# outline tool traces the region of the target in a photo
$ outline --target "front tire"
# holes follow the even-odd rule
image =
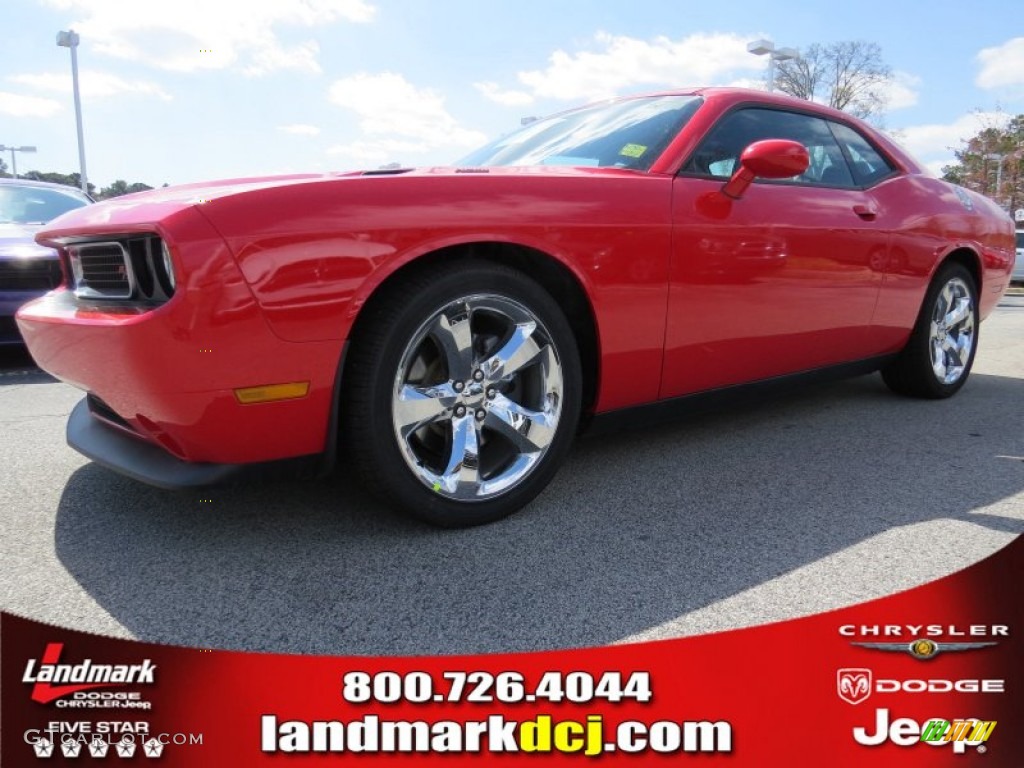
[[[923,398],[938,399],[950,397],[964,385],[970,373],[978,343],[977,287],[971,273],[960,263],[948,262],[938,270],[928,290],[917,321],[907,345],[896,359],[882,370],[883,379],[890,389],[900,394]]]
[[[570,446],[578,423],[581,398],[581,371],[576,341],[564,315],[549,293],[520,272],[499,265],[457,262],[418,272],[390,289],[367,309],[353,342],[346,373],[342,428],[352,461],[373,492],[400,509],[433,524],[446,527],[471,526],[499,520],[527,504],[549,483]]]

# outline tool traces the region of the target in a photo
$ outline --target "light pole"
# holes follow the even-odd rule
[[[36,152],[36,146],[20,146],[20,147],[0,145],[0,152],[7,151],[11,151],[12,163],[12,170],[13,178],[18,178],[15,152],[32,153]]]
[[[775,63],[799,58],[799,53],[797,49],[787,47],[781,48],[776,48],[774,42],[764,39],[750,42],[747,47],[748,52],[759,56],[768,55],[769,59],[767,90],[771,93],[774,89],[775,71]]]
[[[56,43],[60,47],[70,48],[73,83],[73,93],[76,117],[77,135],[80,166],[80,179],[82,191],[88,194],[88,187],[85,157],[78,75],[77,56],[77,49],[80,39],[78,34],[72,30],[58,32]]]

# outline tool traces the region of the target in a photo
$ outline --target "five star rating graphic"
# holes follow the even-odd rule
[[[47,759],[54,756],[56,745],[52,739],[43,737],[37,740],[33,745],[33,749],[37,758]],[[111,744],[99,737],[94,737],[87,747],[88,754],[94,758],[105,758],[110,750]],[[141,744],[143,754],[149,758],[160,758],[166,745],[153,736]],[[113,744],[116,756],[123,758],[132,758],[136,753],[138,746],[135,741],[128,739],[123,739]],[[60,744],[60,750],[65,758],[77,758],[82,754],[83,744],[73,739],[68,739]]]
[[[98,737],[95,737],[89,746],[90,755],[95,758],[105,758],[109,750],[109,743]]]
[[[82,748],[82,743],[75,741],[66,741],[61,744],[61,750],[65,758],[75,758],[79,756]]]

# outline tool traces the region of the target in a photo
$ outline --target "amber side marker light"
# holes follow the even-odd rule
[[[251,404],[300,398],[307,396],[309,389],[309,382],[294,382],[292,383],[277,384],[235,389],[234,393],[239,403],[244,404]]]

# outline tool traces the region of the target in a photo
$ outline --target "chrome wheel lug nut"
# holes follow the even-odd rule
[[[456,392],[462,392],[465,386],[463,382],[459,381],[455,381],[453,387]]]
[[[486,414],[483,409],[478,409],[475,414],[476,420],[481,421],[485,420]]]
[[[473,374],[473,380],[479,382],[484,378],[484,374],[482,370],[476,370]]]
[[[495,388],[492,387],[487,389],[486,395],[488,399],[494,399],[497,393]]]
[[[466,408],[462,405],[458,405],[454,411],[454,415],[458,418],[465,416]]]

